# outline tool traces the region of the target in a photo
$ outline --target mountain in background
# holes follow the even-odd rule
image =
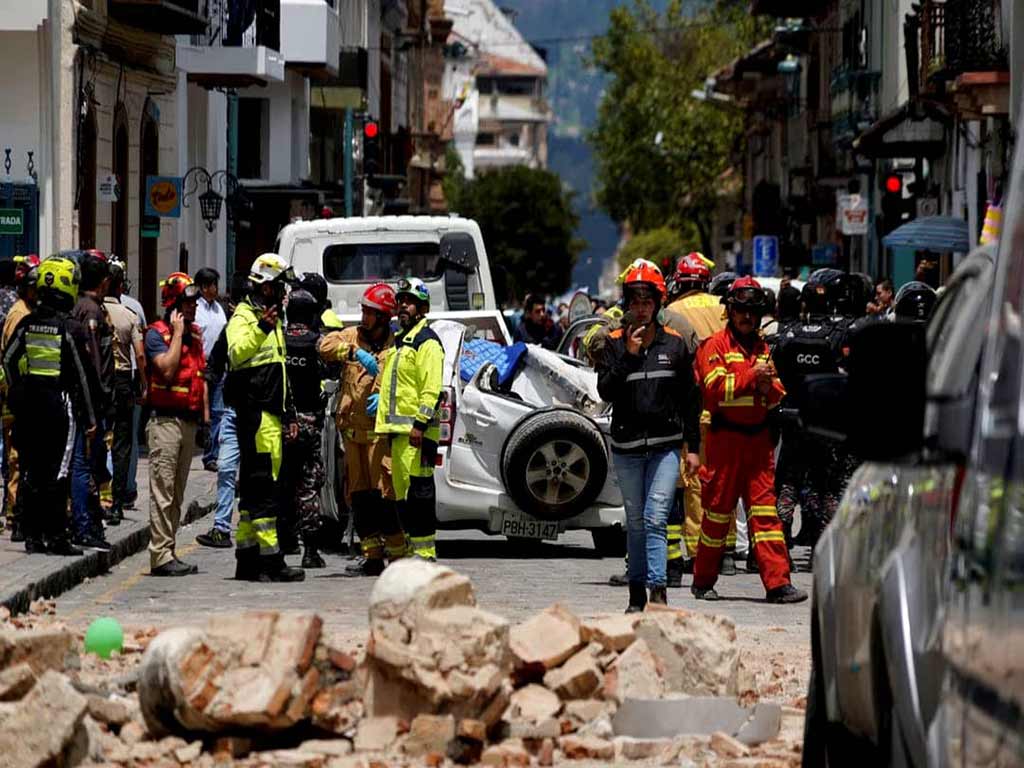
[[[613,256],[619,237],[617,225],[593,202],[594,163],[590,146],[585,142],[585,133],[595,124],[598,106],[605,85],[603,74],[586,66],[590,51],[590,38],[606,32],[610,10],[631,0],[494,0],[498,5],[515,12],[515,24],[524,37],[542,51],[549,68],[548,97],[555,119],[549,139],[549,168],[576,192],[576,207],[580,217],[578,235],[587,241],[587,247],[580,255],[573,275],[574,283],[596,292],[599,276],[605,263]],[[652,5],[661,12],[668,0],[652,0]]]

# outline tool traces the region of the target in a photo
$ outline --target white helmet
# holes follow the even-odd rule
[[[261,284],[277,280],[288,283],[296,281],[293,269],[277,254],[271,252],[260,255],[254,262],[250,270],[248,278],[254,283]]]

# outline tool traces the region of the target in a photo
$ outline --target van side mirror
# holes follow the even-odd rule
[[[845,441],[848,451],[865,460],[891,461],[920,450],[924,444],[927,356],[924,324],[904,322],[878,322],[867,325],[851,336],[846,367],[848,374],[826,374],[806,377],[800,417],[806,429],[813,434]]]
[[[479,259],[472,235],[467,232],[448,232],[441,237],[439,249],[441,258],[449,263],[467,271],[475,270],[478,265]]]

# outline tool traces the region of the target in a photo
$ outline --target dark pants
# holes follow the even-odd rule
[[[19,501],[25,510],[22,518],[26,539],[38,542],[44,540],[55,542],[66,539],[68,526],[67,512],[71,457],[75,442],[75,427],[70,415],[69,406],[62,393],[53,389],[41,389],[32,393],[30,406],[20,413],[16,413],[13,436],[19,455],[21,478],[19,489]]]
[[[284,447],[282,486],[284,501],[278,521],[278,531],[282,546],[293,544],[298,536],[304,540],[316,534],[320,527],[320,493],[324,483],[325,475],[322,454],[321,436],[323,428],[324,417],[322,413],[300,413],[296,415],[299,429],[297,438],[293,441],[286,441]]]
[[[236,535],[236,558],[243,560],[252,557],[280,557],[277,533],[277,517],[281,507],[282,489],[278,466],[275,472],[273,450],[280,450],[281,433],[278,418],[263,411],[243,405],[237,412],[237,430],[240,456],[239,475],[239,523]]]
[[[124,503],[126,496],[131,463],[131,456],[133,445],[133,417],[135,401],[135,390],[132,374],[128,372],[118,372],[115,376],[112,457],[113,470],[112,493],[115,508],[120,508]]]

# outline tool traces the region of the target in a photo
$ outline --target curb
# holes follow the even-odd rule
[[[145,549],[149,542],[149,522],[147,514],[145,519],[129,521],[127,517],[120,526],[106,529],[112,547],[109,552],[89,551],[80,557],[55,558],[50,556],[28,557],[8,568],[4,576],[14,575],[21,585],[0,595],[0,606],[9,609],[11,616],[27,612],[33,600],[40,598],[53,598],[79,585],[85,580],[107,573],[113,566]],[[216,501],[202,503],[197,499],[190,503],[180,524],[185,527],[214,511]]]

